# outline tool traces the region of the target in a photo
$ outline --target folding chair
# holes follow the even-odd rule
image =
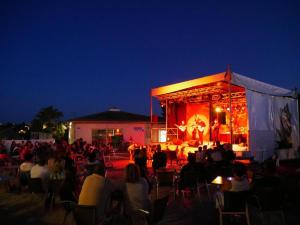
[[[157,170],[155,179],[156,181],[156,199],[158,199],[159,192],[159,188],[162,187],[171,187],[171,191],[175,192],[174,193],[174,197],[175,199],[176,191],[174,185],[174,171],[165,170],[161,169],[162,170]]]
[[[248,191],[234,192],[228,191],[226,191],[222,194],[224,194],[224,205],[222,204],[223,202],[217,194],[217,198],[219,214],[219,219],[220,225],[223,225],[223,216],[226,215],[233,216],[240,215],[245,216],[246,222],[247,225],[250,225],[249,211],[248,208],[247,200],[250,196],[250,192]]]

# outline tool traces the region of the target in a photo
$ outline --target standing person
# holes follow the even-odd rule
[[[204,121],[201,120],[199,115],[198,114],[195,116],[195,120],[192,126],[193,128],[192,136],[194,140],[198,140],[200,145],[203,145],[203,136],[205,128],[206,125]]]
[[[219,141],[219,131],[220,125],[217,119],[215,119],[212,126],[211,125],[212,135],[213,145],[216,145],[217,141]]]
[[[175,125],[179,130],[179,139],[183,141],[185,141],[185,139],[186,131],[187,127],[184,121],[182,121],[180,125],[175,124]]]

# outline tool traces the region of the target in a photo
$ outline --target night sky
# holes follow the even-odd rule
[[[52,105],[64,113],[65,119],[103,111],[113,106],[119,107],[121,110],[141,114],[150,114],[150,92],[151,88],[196,78],[207,75],[225,71],[227,64],[231,64],[233,71],[262,81],[290,89],[300,86],[300,0],[264,1],[260,0],[238,1],[173,1],[132,1],[128,0],[82,1],[0,0],[0,122],[15,122],[30,121],[41,108]]]

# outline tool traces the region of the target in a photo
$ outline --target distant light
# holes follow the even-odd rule
[[[217,113],[222,111],[223,110],[219,107],[216,107],[215,110]]]
[[[227,111],[230,111],[230,108],[228,106]]]
[[[44,123],[42,129],[46,129],[47,127],[46,123],[45,125]]]

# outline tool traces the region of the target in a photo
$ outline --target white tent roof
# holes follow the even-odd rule
[[[247,89],[265,94],[273,95],[278,96],[293,96],[293,92],[290,90],[286,89],[276,86],[266,83],[238,74],[234,72],[232,72],[231,82],[236,85],[241,86]]]
[[[276,86],[256,80],[234,72],[229,73],[232,76],[228,76],[229,71],[203,77],[178,83],[155,88],[151,92],[152,96],[157,96],[178,91],[184,90],[195,87],[219,82],[222,81],[227,81],[231,78],[231,83],[238,86],[243,87],[248,90],[270,95],[279,96],[294,96],[293,91]]]

